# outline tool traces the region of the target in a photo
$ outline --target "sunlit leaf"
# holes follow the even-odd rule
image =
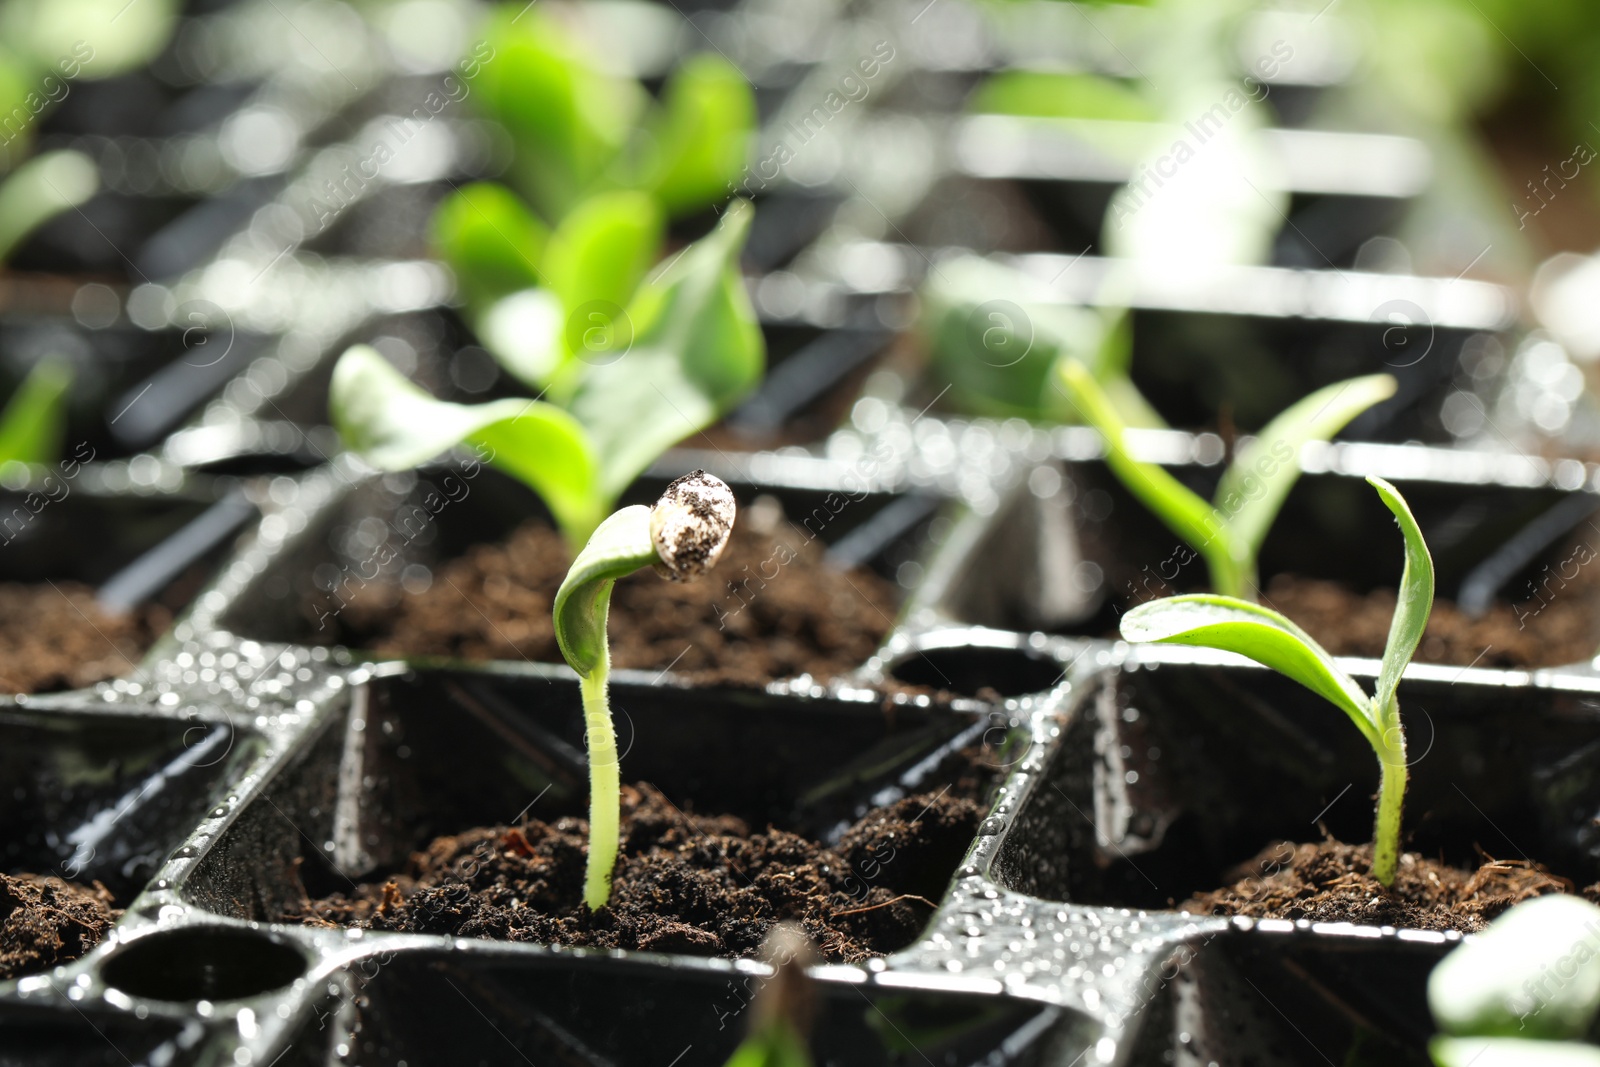
[[[1331,656],[1299,626],[1275,611],[1244,600],[1212,594],[1188,594],[1140,604],[1123,615],[1119,629],[1124,639],[1136,643],[1164,643],[1212,648],[1242,655],[1278,672],[1313,691],[1344,711],[1374,745],[1378,728],[1372,717],[1369,698],[1352,679],[1336,666]]]
[[[75,150],[60,150],[40,154],[20,166],[0,184],[0,260],[4,260],[31,232],[61,212],[74,208],[88,201],[97,192],[99,181],[98,170],[88,156]]]
[[[463,186],[446,197],[436,209],[432,223],[432,240],[438,256],[451,266],[466,304],[480,312],[498,299],[527,288],[545,284],[537,269],[549,236],[548,229],[511,189],[497,183],[481,182]]]
[[[434,399],[404,377],[374,349],[359,344],[347,350],[335,366],[330,389],[330,411],[345,445],[382,470],[405,471],[434,459],[462,443],[479,444],[489,451],[488,461],[524,481],[538,492],[572,543],[581,543],[603,514],[596,490],[596,464],[582,427],[572,416],[549,402],[508,398],[480,405],[460,405]]]
[[[1501,1036],[1558,1039],[1584,1037],[1600,1009],[1600,907],[1573,895],[1553,895],[1522,902],[1492,921],[1486,931],[1451,951],[1432,971],[1428,984],[1428,997],[1435,1021],[1444,1032],[1458,1035]]]
[[[179,5],[176,0],[8,0],[0,9],[0,36],[10,48],[27,57],[38,69],[63,73],[63,63],[76,70],[74,77],[86,80],[108,78],[145,66],[161,52],[174,31]]]
[[[589,675],[606,664],[607,651],[606,634],[607,610],[612,583],[652,563],[657,557],[650,529],[652,509],[643,505],[631,505],[611,514],[597,527],[577,555],[554,598],[553,615],[556,638],[566,661],[581,675]]]
[[[1438,1067],[1600,1067],[1600,1047],[1574,1042],[1540,1041],[1516,1038],[1460,1038],[1438,1037],[1430,1043],[1430,1053]]]

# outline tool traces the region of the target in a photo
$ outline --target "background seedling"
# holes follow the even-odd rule
[[[815,962],[815,952],[803,929],[796,923],[784,922],[775,925],[763,942],[761,957],[774,968],[774,975],[760,986],[753,1001],[748,1035],[727,1062],[726,1067],[810,1067],[813,1061],[807,1044],[815,1011],[815,990],[805,968]]]
[[[494,464],[528,484],[542,497],[573,549],[582,545],[625,488],[669,446],[716,421],[759,382],[766,348],[736,264],[752,211],[743,201],[728,209],[716,230],[671,261],[633,294],[626,317],[632,332],[629,344],[599,358],[570,360],[555,374],[543,400],[503,399],[475,406],[438,401],[410,382],[369,346],[355,346],[342,355],[333,372],[330,413],[346,445],[383,470],[406,470],[432,459],[466,441],[486,448]]]
[[[602,522],[575,559],[553,602],[554,630],[564,657],[580,678],[590,770],[590,840],[583,901],[594,910],[608,901],[619,839],[620,776],[615,733],[608,702],[609,652],[605,626],[614,581],[649,565],[671,581],[694,579],[714,565],[728,542],[735,517],[735,499],[726,484],[702,471],[695,471],[670,483],[652,510],[640,504],[623,508]]]
[[[1396,693],[1399,681],[1423,634],[1433,601],[1434,577],[1430,554],[1406,502],[1393,486],[1380,478],[1367,479],[1395,515],[1404,536],[1406,559],[1375,693],[1369,698],[1358,684],[1336,665],[1331,655],[1297,625],[1275,611],[1238,598],[1209,594],[1183,595],[1139,605],[1122,617],[1121,634],[1129,642],[1178,644],[1214,648],[1243,655],[1302,684],[1346,712],[1380,759],[1380,780],[1374,836],[1372,876],[1387,888],[1393,885],[1398,859],[1400,821],[1407,776],[1405,740]]]
[[[1207,502],[1159,466],[1136,459],[1126,445],[1123,420],[1091,374],[1078,363],[1066,359],[1056,365],[1060,379],[1082,416],[1105,438],[1108,465],[1130,492],[1206,559],[1214,592],[1233,597],[1253,596],[1256,590],[1256,558],[1268,530],[1299,474],[1300,446],[1311,440],[1328,440],[1360,412],[1395,393],[1396,381],[1389,375],[1372,375],[1326,386],[1292,405],[1271,421],[1255,438],[1239,448],[1219,484],[1214,505]]]

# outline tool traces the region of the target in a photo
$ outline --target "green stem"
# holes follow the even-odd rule
[[[607,652],[590,673],[581,677],[580,683],[585,721],[590,774],[589,845],[585,876],[584,901],[593,910],[605,905],[610,896],[612,873],[619,847],[620,823],[620,776],[615,729],[610,712],[608,694],[609,657]]]
[[[1381,773],[1376,814],[1372,876],[1388,889],[1393,886],[1398,866],[1401,817],[1408,774],[1404,736],[1400,728],[1398,701],[1391,701],[1381,734],[1378,749]]]

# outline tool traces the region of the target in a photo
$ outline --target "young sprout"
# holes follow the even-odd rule
[[[627,486],[667,448],[713,423],[759,382],[765,362],[764,341],[737,266],[753,210],[743,200],[730,207],[712,233],[690,246],[634,290],[625,312],[618,309],[611,326],[613,342],[565,360],[552,375],[544,399],[505,398],[474,406],[437,401],[404,377],[375,350],[360,344],[344,353],[333,371],[329,412],[346,445],[383,470],[400,471],[424,464],[463,442],[481,446],[492,463],[528,484],[541,496],[573,549],[581,547]]]
[[[1347,714],[1378,755],[1380,774],[1371,875],[1387,888],[1393,885],[1397,864],[1401,812],[1407,777],[1406,749],[1397,696],[1398,683],[1424,632],[1435,592],[1432,561],[1420,531],[1404,499],[1391,484],[1377,477],[1367,478],[1396,517],[1405,541],[1405,564],[1374,696],[1370,696],[1336,665],[1331,655],[1302,629],[1277,612],[1234,597],[1211,594],[1182,595],[1136,606],[1122,617],[1121,632],[1125,640],[1138,643],[1168,643],[1212,648],[1240,654],[1280,673],[1324,697]]]
[[[609,603],[614,582],[648,565],[670,581],[685,581],[698,577],[716,563],[727,544],[735,518],[735,503],[731,490],[720,480],[698,469],[671,482],[653,508],[632,504],[604,519],[577,556],[555,597],[553,611],[555,635],[566,661],[579,676],[590,768],[590,844],[585,876],[584,903],[596,910],[608,901],[619,841],[620,775],[615,733],[608,702],[609,655],[606,628]]]
[[[1356,378],[1321,388],[1284,410],[1238,451],[1219,483],[1213,506],[1157,465],[1134,458],[1125,441],[1123,420],[1092,375],[1075,361],[1058,362],[1059,379],[1086,422],[1095,427],[1105,439],[1108,465],[1130,492],[1206,559],[1214,592],[1233,597],[1252,597],[1256,587],[1256,559],[1267,532],[1300,472],[1299,453],[1305,442],[1330,439],[1354,417],[1395,392],[1396,380],[1386,373]]]

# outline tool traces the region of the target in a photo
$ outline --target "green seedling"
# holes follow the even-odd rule
[[[609,654],[606,630],[609,602],[615,581],[650,565],[671,581],[695,579],[715,564],[726,546],[735,518],[735,501],[728,485],[702,471],[695,471],[672,482],[652,508],[641,505],[628,506],[605,518],[579,553],[553,600],[554,631],[565,660],[579,676],[585,723],[590,773],[590,839],[584,886],[584,901],[592,910],[604,906],[609,898],[620,833],[620,775],[615,732],[608,700]]]
[[[1075,361],[1058,362],[1059,379],[1078,411],[1105,439],[1108,465],[1133,495],[1206,559],[1214,592],[1234,597],[1252,596],[1256,585],[1256,561],[1262,542],[1300,472],[1299,455],[1303,443],[1331,438],[1354,417],[1394,393],[1397,384],[1390,375],[1371,375],[1325,386],[1290,406],[1265,426],[1255,438],[1239,448],[1219,484],[1214,504],[1203,499],[1159,466],[1134,458],[1126,442],[1123,422],[1110,399],[1088,371]]]
[[[632,78],[609,73],[552,15],[508,5],[493,19],[485,39],[495,52],[482,68],[480,98],[489,116],[505,126],[513,140],[515,182],[546,220],[561,220],[578,202],[600,190],[626,188],[650,193],[673,215],[692,214],[724,198],[744,166],[757,119],[753,92],[736,68],[718,54],[700,54],[686,61],[668,78],[659,104]]]
[[[1397,867],[1401,813],[1407,778],[1406,749],[1397,696],[1399,681],[1423,634],[1433,601],[1434,573],[1427,546],[1405,500],[1391,484],[1376,477],[1367,478],[1396,517],[1405,541],[1405,564],[1375,692],[1371,697],[1336,665],[1331,655],[1295,623],[1273,610],[1234,597],[1211,594],[1184,595],[1138,605],[1123,616],[1120,627],[1123,638],[1134,643],[1167,643],[1212,648],[1240,654],[1276,671],[1328,700],[1347,714],[1378,755],[1380,774],[1371,875],[1387,888],[1393,885]]]
[[[73,150],[61,150],[44,153],[25,162],[0,183],[0,261],[4,260],[28,235],[61,212],[77,207],[92,197],[98,188],[98,172],[94,163],[83,153]]]
[[[1520,903],[1493,921],[1485,932],[1456,948],[1435,967],[1428,981],[1428,1000],[1441,1034],[1431,1044],[1433,1059],[1442,1067],[1598,1067],[1600,1049],[1579,1042],[1588,1035],[1600,1008],[1600,907],[1574,896],[1553,894]]]
[[[52,462],[59,456],[65,432],[67,394],[75,377],[70,366],[59,359],[47,358],[36,364],[0,413],[0,468],[8,463],[43,464]]]
[[[525,482],[541,496],[574,550],[582,546],[627,486],[670,446],[711,424],[755,387],[764,369],[765,344],[736,263],[752,215],[748,203],[737,202],[710,235],[690,246],[637,288],[623,313],[611,320],[611,340],[564,361],[549,376],[543,399],[506,398],[474,406],[437,401],[405,378],[372,348],[358,344],[342,355],[334,370],[330,393],[330,414],[346,445],[383,470],[405,470],[427,462],[465,442],[483,447],[493,464]]]

